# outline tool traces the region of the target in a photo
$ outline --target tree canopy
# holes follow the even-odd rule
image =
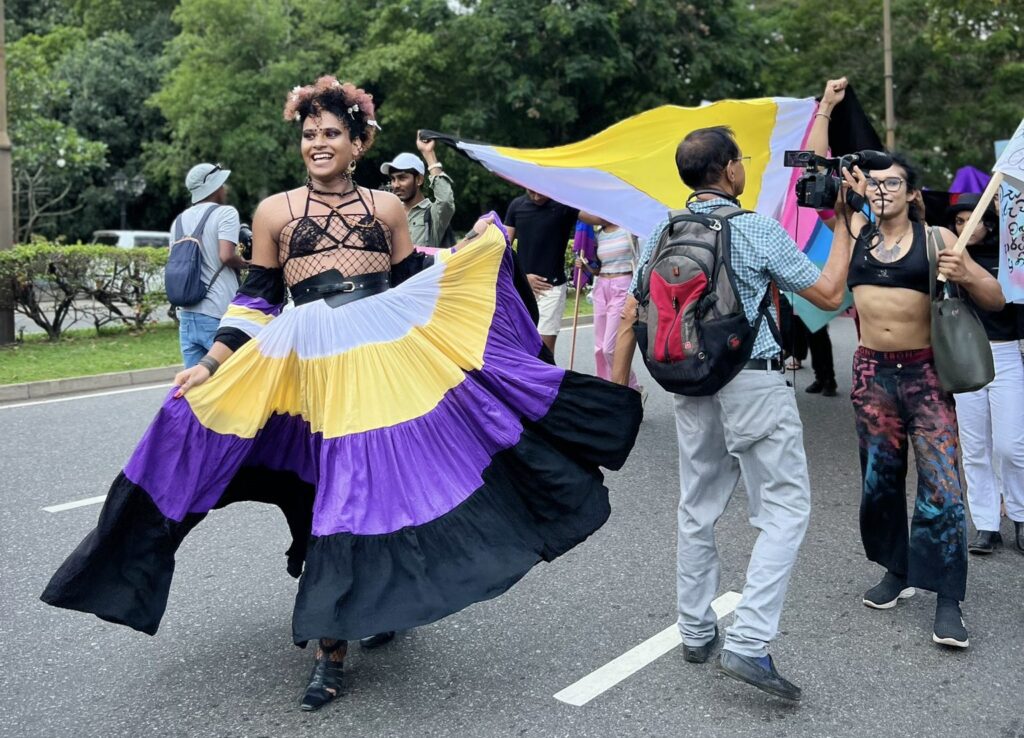
[[[880,133],[884,130],[881,0],[754,0],[745,4],[729,0],[467,0],[7,0],[9,101],[16,181],[34,182],[33,202],[19,189],[18,224],[22,240],[34,234],[75,240],[116,224],[119,201],[110,184],[114,172],[146,176],[146,193],[127,204],[131,227],[164,229],[184,202],[184,174],[197,161],[219,162],[232,170],[230,197],[247,219],[260,198],[303,180],[296,128],[281,116],[286,91],[328,72],[373,92],[384,130],[356,172],[362,185],[380,186],[379,164],[402,150],[414,150],[415,130],[428,128],[504,145],[542,147],[579,140],[631,115],[661,104],[695,105],[706,99],[818,95],[827,76],[848,75]],[[1010,135],[1024,111],[1024,6],[1004,0],[907,0],[893,5],[897,146],[923,165],[926,185],[944,189],[956,167],[992,165],[992,141]],[[459,226],[490,207],[501,210],[515,190],[466,159],[441,154],[457,185]]]

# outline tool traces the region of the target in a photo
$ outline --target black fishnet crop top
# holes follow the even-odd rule
[[[345,277],[389,271],[391,266],[391,233],[387,226],[376,217],[371,190],[369,205],[357,188],[339,197],[330,195],[321,196],[311,191],[307,194],[302,216],[295,218],[288,192],[285,193],[292,219],[282,230],[279,239],[279,257],[286,284],[290,286],[331,269],[336,269]],[[326,212],[311,214],[311,205]],[[321,197],[341,200],[336,204],[332,204]]]

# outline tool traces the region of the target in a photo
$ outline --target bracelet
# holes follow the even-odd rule
[[[830,115],[823,113],[819,112],[815,112],[815,117],[823,117],[830,121],[831,121],[831,119]]]
[[[439,162],[429,165],[427,170],[432,170],[436,168],[443,168],[443,164]]]
[[[211,377],[215,374],[221,363],[209,355],[206,355],[199,360],[198,365],[207,368]]]

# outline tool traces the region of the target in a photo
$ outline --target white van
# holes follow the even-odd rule
[[[93,232],[92,241],[98,244],[115,246],[129,249],[139,247],[156,247],[167,248],[170,244],[170,233],[158,231],[126,230],[102,230]]]

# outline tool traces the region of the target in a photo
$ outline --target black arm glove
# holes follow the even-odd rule
[[[434,261],[434,257],[423,253],[414,251],[401,261],[391,266],[390,275],[391,287],[397,286],[419,272],[433,265]]]

